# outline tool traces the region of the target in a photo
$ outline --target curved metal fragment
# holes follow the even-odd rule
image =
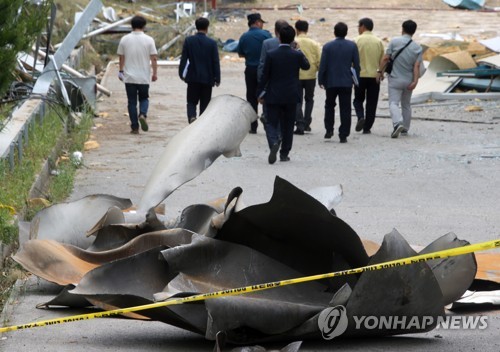
[[[135,238],[118,248],[99,252],[93,252],[81,249],[72,245],[62,244],[52,240],[32,240],[23,244],[20,249],[13,258],[17,262],[27,270],[37,276],[60,285],[75,284],[79,283],[82,277],[91,270],[105,263],[139,253],[158,246],[175,246],[190,242],[192,234],[192,232],[181,229],[174,229],[155,232],[144,234]]]
[[[437,318],[445,313],[442,302],[443,297],[438,282],[429,266],[424,262],[403,266],[391,267],[381,270],[363,272],[353,289],[346,307],[349,323],[347,331],[342,336],[382,336],[430,331],[436,326]],[[395,229],[390,233],[386,235],[379,251],[371,259],[369,265],[412,256],[417,254]],[[400,317],[408,323],[414,317],[418,317],[420,323],[412,326],[408,324],[402,325],[398,324],[371,329],[362,324],[357,328],[353,316],[395,317]],[[427,325],[423,321],[424,316],[433,317],[433,321]]]
[[[129,208],[132,204],[130,200],[116,197],[109,195],[98,194],[88,196],[73,202],[56,204],[46,208],[37,213],[31,222],[30,231],[30,239],[47,239],[69,244],[82,248],[86,248],[92,243],[93,239],[85,236],[86,232],[93,228],[96,223],[107,213],[110,208],[115,206],[121,209]]]
[[[238,97],[230,95],[222,95],[212,98],[204,113],[193,123],[184,128],[172,138],[146,184],[145,189],[138,206],[139,212],[145,212],[160,203],[176,189],[183,184],[194,178],[207,168],[221,155],[228,157],[241,155],[239,147],[249,130],[251,122],[257,119],[256,113],[248,102]]]
[[[427,261],[437,280],[441,289],[443,296],[443,305],[447,305],[459,299],[470,286],[476,276],[477,266],[474,253],[469,254]],[[454,233],[449,233],[437,239],[422,250],[419,254],[425,254],[452,248],[461,247],[470,244],[468,241],[458,239]]]
[[[340,267],[333,265],[335,256],[336,261],[346,263],[349,268],[365,266],[369,259],[358,236],[352,228],[342,220],[332,214],[317,200],[280,177],[276,177],[272,198],[268,203],[250,206],[238,212],[233,213],[217,234],[215,238],[225,241],[241,244],[256,250],[296,270],[305,276],[334,271]],[[329,280],[330,289],[334,291],[342,286],[346,281],[344,277]]]
[[[313,197],[329,210],[334,209],[341,201],[343,197],[343,190],[342,185],[337,185],[333,186],[317,187],[310,190],[306,193]]]
[[[75,285],[70,284],[65,286],[61,292],[55,297],[51,300],[47,302],[38,304],[36,307],[40,309],[47,309],[58,306],[61,307],[67,306],[65,307],[79,308],[83,308],[93,305],[85,297],[72,294],[68,292],[75,288]]]
[[[115,249],[124,245],[134,238],[143,234],[165,230],[168,228],[158,219],[153,209],[150,209],[146,215],[146,219],[142,223],[136,224],[131,223],[127,224],[112,224],[96,227],[97,233],[96,233],[94,242],[87,248],[87,251],[97,252]]]
[[[125,217],[121,208],[114,206],[108,209],[108,210],[103,216],[86,234],[87,237],[93,235],[105,226],[115,224],[121,224],[125,222]]]

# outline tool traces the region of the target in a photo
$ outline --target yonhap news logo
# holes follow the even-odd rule
[[[416,333],[419,330],[426,331],[434,325],[436,329],[447,330],[485,330],[488,326],[488,316],[474,316],[446,315],[437,317],[431,316],[352,316],[355,330],[411,330]],[[324,309],[320,314],[318,318],[318,326],[324,339],[330,340],[341,335],[347,330],[348,322],[347,311],[345,307],[341,305]]]
[[[324,339],[329,340],[341,335],[347,330],[348,322],[346,308],[341,305],[336,306],[328,308],[323,310],[320,314],[318,320],[318,326],[321,332]]]

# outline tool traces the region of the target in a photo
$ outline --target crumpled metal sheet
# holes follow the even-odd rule
[[[444,314],[444,306],[442,302],[443,297],[438,282],[428,264],[424,262],[405,266],[365,272],[361,275],[348,300],[346,307],[349,323],[345,336],[369,336],[392,335],[406,333],[431,331],[435,326],[437,317]],[[415,327],[411,329],[366,329],[362,324],[360,329],[354,329],[354,321],[353,316],[381,316],[416,317],[432,316],[434,323],[425,329],[419,329]],[[380,249],[371,259],[369,265],[418,255],[398,232],[394,229],[391,233],[386,235]]]
[[[251,206],[233,214],[217,234],[215,238],[247,246],[271,257],[293,268],[304,275],[311,275],[364,266],[368,263],[368,257],[361,241],[353,229],[341,219],[335,216],[317,200],[280,177],[276,177],[273,195],[268,203]],[[331,290],[339,288],[345,283],[345,278],[328,279]],[[353,276],[346,280],[354,280]]]
[[[23,244],[20,249],[12,258],[27,270],[36,275],[48,281],[62,285],[75,284],[79,283],[83,276],[91,270],[105,263],[129,256],[161,245],[166,246],[189,242],[192,232],[182,229],[172,229],[144,234],[133,239],[118,248],[97,252],[88,251],[72,245],[57,242],[53,240],[31,240]]]
[[[30,239],[48,239],[60,242],[74,245],[80,248],[87,248],[94,240],[85,236],[86,232],[93,228],[95,225],[111,207],[115,206],[121,209],[129,208],[132,204],[130,200],[109,195],[98,194],[85,197],[79,200],[72,202],[56,204],[46,208],[37,213],[31,222],[30,229]]]
[[[74,304],[75,295],[102,309],[124,308],[179,297],[347,269],[415,255],[414,251],[396,231],[386,236],[382,245],[373,258],[369,258],[360,239],[351,227],[334,215],[321,202],[281,178],[275,179],[274,192],[269,202],[235,210],[243,190],[236,188],[228,195],[223,212],[222,201],[217,201],[218,208],[203,203],[187,207],[172,225],[174,229],[121,236],[121,231],[129,226],[146,231],[154,227],[125,224],[112,225],[103,220],[97,228],[95,251],[84,250],[67,244],[58,244],[54,241],[28,241],[14,258],[30,271],[64,285],[76,284],[75,288],[43,306]],[[439,282],[427,262],[413,265],[366,272],[358,275],[298,284],[242,295],[150,309],[130,314],[132,318],[157,320],[204,335],[208,339],[215,340],[222,331],[227,342],[244,345],[274,341],[295,341],[307,338],[322,338],[317,322],[323,310],[339,304],[345,305],[350,321],[345,336],[388,335],[426,331],[434,327],[429,325],[424,331],[413,328],[394,330],[359,330],[353,328],[353,316],[365,315],[436,316],[443,314],[443,297]],[[446,262],[446,270],[437,269],[443,275],[451,275],[463,265],[469,266],[471,262]],[[445,248],[455,241],[449,236],[438,245]],[[112,249],[107,240],[120,247]]]
[[[443,305],[449,304],[460,298],[465,291],[470,287],[475,277],[477,270],[477,264],[475,258],[475,253],[428,261],[426,262],[431,268],[439,284],[443,297]],[[436,240],[419,252],[419,254],[425,254],[447,249],[461,247],[470,244],[469,241],[459,240],[454,233],[449,233]]]
[[[154,169],[148,181],[138,206],[139,212],[145,212],[159,204],[181,185],[196,177],[207,168],[221,155],[228,157],[241,156],[240,145],[250,129],[250,124],[257,119],[256,113],[248,102],[238,97],[230,95],[221,95],[212,98],[204,113],[193,123],[184,128],[172,138]]]

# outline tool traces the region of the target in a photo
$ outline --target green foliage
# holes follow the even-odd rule
[[[33,5],[29,1],[21,0],[0,0],[0,68],[0,97],[13,79],[13,72],[16,62],[16,54],[22,51],[28,50],[34,42],[36,38],[46,26],[48,11],[50,7],[50,1],[43,2],[39,5]]]
[[[30,126],[30,144],[25,148],[22,160],[16,160],[16,167],[11,171],[6,159],[0,162],[0,207],[0,240],[4,243],[12,243],[17,240],[18,232],[15,221],[16,217],[9,212],[14,209],[18,214],[24,211],[24,220],[30,220],[40,208],[32,209],[27,204],[30,189],[43,163],[58,144],[58,155],[63,154],[69,155],[74,151],[83,149],[83,145],[88,137],[92,121],[92,115],[88,112],[84,113],[80,123],[74,127],[69,135],[63,132],[65,127],[59,116],[68,113],[61,108],[60,111],[52,110],[44,119],[41,125]],[[59,175],[53,177],[45,196],[49,201],[58,202],[68,197],[72,190],[74,175],[77,167],[63,158],[57,165]],[[62,144],[57,142],[62,139]]]

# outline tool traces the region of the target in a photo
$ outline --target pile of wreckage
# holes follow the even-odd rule
[[[472,39],[466,40],[456,33],[436,34],[432,33],[419,35],[424,38],[431,38],[429,43],[422,45],[424,49],[423,58],[427,68],[412,96],[412,103],[420,103],[428,100],[465,99],[500,99],[500,37],[481,40]]]
[[[56,90],[60,98],[62,98],[65,104],[75,109],[75,105],[80,105],[84,101],[93,107],[96,99],[96,90],[108,96],[112,93],[104,87],[96,83],[96,77],[84,75],[65,63],[78,43],[83,39],[88,39],[102,34],[126,33],[131,31],[129,23],[134,15],[139,14],[152,23],[171,24],[167,17],[158,15],[161,11],[165,11],[171,17],[175,17],[178,23],[180,18],[191,17],[196,10],[195,3],[187,2],[171,3],[153,8],[141,7],[141,9],[132,13],[125,7],[118,12],[112,7],[104,7],[101,0],[92,0],[83,11],[75,13],[75,24],[62,43],[54,45],[50,42],[51,32],[47,33],[44,45],[47,50],[42,50],[40,42],[33,46],[33,55],[29,53],[19,53],[17,58],[21,77],[30,81],[35,81],[32,91],[27,93],[43,96],[47,95],[50,85],[55,78],[57,82]],[[194,27],[190,22],[188,27],[164,45],[158,48],[159,55],[165,52],[182,37],[193,31]],[[56,6],[53,4],[48,26],[52,30],[56,15]],[[101,14],[103,21],[97,16]],[[26,91],[27,85],[22,85]],[[174,30],[179,31],[179,27]]]
[[[128,200],[109,195],[90,195],[74,202],[53,205],[40,211],[31,222],[20,224],[21,236],[28,237],[13,259],[37,276],[61,286],[61,293],[50,301],[40,303],[38,308],[67,307],[86,307],[106,310],[131,307],[201,294],[363,267],[367,265],[468,245],[450,232],[423,248],[412,247],[395,229],[385,237],[381,245],[361,239],[347,223],[335,215],[334,209],[342,199],[343,191],[340,185],[322,187],[304,191],[277,176],[269,203],[245,206],[240,186],[228,191],[228,196],[187,206],[178,218],[167,219],[158,205],[183,184],[196,177],[222,155],[228,157],[240,155],[239,147],[257,116],[247,101],[234,96],[220,95],[212,100],[200,119],[187,126],[172,138],[153,171],[137,207]],[[377,329],[358,328],[353,320],[355,316],[433,317],[435,321],[446,314],[445,308],[455,309],[468,305],[480,305],[486,309],[500,305],[500,280],[499,253],[476,253],[365,272],[355,275],[341,276],[239,295],[176,305],[163,306],[126,314],[129,318],[164,322],[202,335],[208,339],[243,345],[276,341],[290,342],[307,339],[323,339],[318,325],[324,311],[339,306],[345,307],[347,316],[344,337],[381,336],[425,332],[435,328],[436,324]],[[288,351],[299,349],[299,344],[288,347]]]

